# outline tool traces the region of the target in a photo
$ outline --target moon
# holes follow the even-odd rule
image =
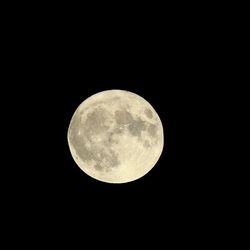
[[[142,97],[134,93],[123,90],[107,90],[95,94],[83,101],[78,107],[73,115],[68,128],[67,138],[70,152],[76,164],[88,175],[100,181],[111,183],[127,183],[139,179],[149,172],[155,165],[159,159],[163,150],[164,142],[164,136],[162,123],[157,113],[151,105]]]

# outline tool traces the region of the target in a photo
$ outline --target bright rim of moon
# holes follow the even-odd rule
[[[75,162],[86,174],[98,180],[109,183],[124,183],[133,181],[143,176],[151,170],[157,162],[162,152],[164,143],[163,127],[160,119],[153,107],[144,99],[138,95],[129,91],[119,90],[108,90],[97,93],[91,96],[81,103],[74,113],[69,125],[67,137],[70,151]]]

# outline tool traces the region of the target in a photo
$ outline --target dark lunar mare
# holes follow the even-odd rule
[[[119,165],[118,155],[109,147],[104,147],[101,145],[96,145],[92,143],[91,136],[94,135],[98,135],[106,131],[109,128],[104,124],[106,119],[106,112],[103,108],[98,108],[88,114],[85,123],[81,123],[81,117],[77,111],[71,123],[69,131],[69,139],[71,144],[74,148],[78,156],[83,162],[87,162],[92,160],[96,162],[95,169],[100,171],[104,170],[104,166],[108,167],[115,167]],[[91,147],[87,147],[86,145],[87,141]],[[112,141],[110,139],[110,145],[112,145]],[[79,136],[79,131],[81,133]]]
[[[89,162],[93,160],[95,162],[94,166],[96,170],[101,171],[105,170],[107,171],[111,168],[116,167],[120,164],[117,153],[115,153],[110,147],[115,143],[119,143],[114,138],[115,134],[122,134],[126,128],[132,136],[135,136],[141,139],[141,132],[147,130],[151,138],[156,139],[157,135],[157,126],[151,123],[146,122],[137,116],[133,117],[129,111],[124,108],[116,111],[112,119],[116,120],[116,125],[111,132],[108,132],[109,126],[105,123],[111,114],[107,110],[100,106],[96,106],[93,110],[86,115],[86,119],[84,123],[81,120],[82,112],[77,111],[72,120],[69,130],[69,139],[71,144],[74,148],[78,157],[84,162]],[[107,138],[104,142],[99,145],[92,140],[93,136],[99,136],[104,133],[108,133]],[[145,113],[149,119],[153,117],[151,109],[145,109]],[[150,143],[146,140],[143,144],[145,148],[150,147]],[[89,147],[85,146],[88,142]]]

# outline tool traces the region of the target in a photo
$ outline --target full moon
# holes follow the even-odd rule
[[[80,104],[73,115],[69,125],[67,136],[70,151],[73,158],[77,165],[88,175],[100,181],[111,183],[124,183],[136,180],[148,173],[155,165],[159,159],[163,149],[164,139],[163,127],[160,118],[152,106],[142,97],[134,93],[123,90],[108,90],[100,92],[89,97]]]

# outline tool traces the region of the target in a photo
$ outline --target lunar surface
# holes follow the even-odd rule
[[[77,165],[88,175],[98,180],[109,183],[124,183],[133,181],[143,176],[151,170],[157,162],[163,150],[164,138],[162,123],[154,108],[144,99],[138,95],[128,91],[120,90],[107,90],[93,95],[82,102],[76,110],[70,122],[67,137],[70,150],[72,156]]]

